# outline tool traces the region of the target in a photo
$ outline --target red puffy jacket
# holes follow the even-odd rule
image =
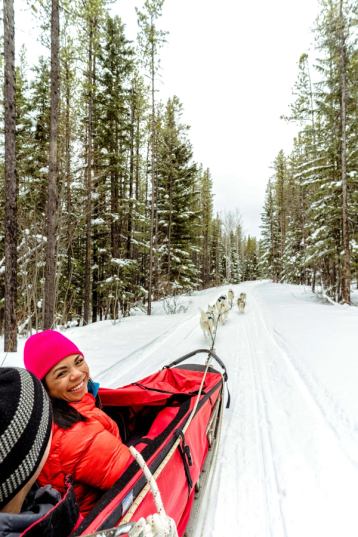
[[[72,475],[76,497],[80,507],[81,514],[85,516],[93,506],[104,490],[108,489],[113,485],[125,468],[131,456],[128,447],[122,443],[116,423],[104,412],[95,406],[95,398],[87,392],[80,402],[69,403],[85,417],[87,421],[75,423],[71,428],[64,430],[54,423],[50,454],[38,479],[40,485],[50,484],[63,494],[65,490],[65,476]]]

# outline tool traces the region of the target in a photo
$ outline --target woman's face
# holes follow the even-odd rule
[[[45,377],[45,380],[48,390],[50,396],[55,398],[62,399],[69,402],[79,402],[87,391],[87,385],[89,378],[89,369],[87,363],[82,355],[74,354],[65,358],[53,367]]]

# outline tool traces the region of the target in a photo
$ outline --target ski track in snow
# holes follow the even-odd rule
[[[296,372],[297,378],[297,382],[302,384],[306,394],[318,408],[322,415],[322,417],[331,429],[345,454],[352,464],[358,469],[358,454],[357,450],[358,434],[358,423],[352,423],[352,421],[344,410],[337,402],[328,391],[311,372],[304,368],[303,364],[294,356],[291,355],[288,345],[281,333],[275,328],[269,328],[267,322],[268,316],[265,305],[258,297],[260,315],[268,338],[272,340],[272,347],[276,346],[278,352],[286,362]]]
[[[180,320],[176,327],[171,326],[143,345],[130,352],[129,354],[122,356],[120,360],[106,369],[101,371],[96,377],[100,382],[108,380],[110,377],[117,379],[120,373],[125,369],[127,374],[131,370],[136,371],[140,368],[144,374],[151,372],[153,367],[153,357],[160,347],[166,346],[170,341],[170,348],[176,340],[185,341],[197,328],[197,324],[196,320],[198,316],[197,312],[184,320]],[[118,382],[112,381],[113,386],[117,386]],[[108,386],[108,382],[105,384]]]
[[[246,312],[241,315],[234,305],[225,324],[218,328],[215,350],[228,369],[231,409],[225,410],[217,467],[210,484],[210,493],[206,510],[200,513],[197,533],[188,537],[313,537],[357,537],[356,503],[358,495],[357,444],[352,423],[347,419],[342,420],[343,413],[332,395],[317,380],[312,372],[290,352],[289,344],[270,318],[270,306],[263,292],[269,283],[249,282],[232,287],[236,296],[242,291],[246,291],[248,300]],[[199,306],[206,308],[208,303],[214,303],[220,294],[227,291],[226,287],[207,290],[193,298],[194,306],[185,315],[164,316],[162,327],[155,325],[151,337],[121,356],[119,360],[97,374],[96,378],[108,386],[117,386],[122,379],[144,377],[178,357],[196,349],[210,346],[201,333],[199,322]]]
[[[355,505],[358,489],[358,477],[355,461],[348,454],[339,432],[334,427],[311,385],[306,382],[303,372],[295,365],[277,340],[267,321],[261,302],[258,298],[261,284],[239,286],[248,293],[248,307],[244,316],[232,311],[230,320],[218,336],[217,353],[225,361],[229,374],[229,382],[233,396],[231,409],[224,414],[223,434],[221,447],[220,468],[212,488],[216,493],[209,506],[206,523],[202,524],[200,537],[223,537],[227,535],[227,528],[233,528],[232,535],[248,537],[279,537],[356,536],[358,528]],[[236,488],[227,485],[236,482]]]

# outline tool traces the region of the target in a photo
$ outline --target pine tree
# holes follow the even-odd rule
[[[283,276],[285,280],[311,284],[313,289],[315,285],[315,277],[317,270],[317,259],[312,257],[306,262],[306,252],[307,238],[313,230],[308,214],[312,196],[316,190],[316,176],[324,164],[324,160],[320,154],[318,142],[320,125],[320,118],[316,103],[316,98],[312,81],[308,53],[300,56],[298,75],[294,90],[295,100],[291,107],[291,115],[289,119],[298,123],[302,128],[294,142],[294,148],[290,161],[290,168],[291,184],[289,188],[288,201],[289,205],[288,234],[286,238]]]
[[[285,243],[284,252],[282,260],[282,280],[299,284],[308,283],[305,278],[305,259],[304,255],[305,241],[305,221],[307,213],[307,209],[304,203],[305,191],[305,187],[301,182],[301,176],[298,171],[302,161],[302,157],[299,153],[297,148],[292,154],[289,160],[288,165],[287,186],[286,190],[287,202],[287,230],[285,238]]]
[[[347,38],[346,31],[347,33],[345,15],[343,11],[343,0],[340,0],[338,20],[338,29],[339,67],[340,81],[339,79],[340,101],[340,130],[341,134],[340,155],[341,179],[342,185],[342,240],[343,252],[341,284],[342,299],[344,303],[350,304],[351,265],[350,244],[350,232],[348,218],[348,200],[347,153],[348,148],[347,129],[348,97],[348,76],[347,72],[348,68]]]
[[[248,236],[244,242],[244,259],[243,276],[243,280],[256,280],[259,274],[258,263],[258,247],[257,242],[255,237]]]
[[[78,209],[81,203],[76,194],[78,188],[73,188],[77,185],[74,175],[74,165],[78,158],[74,147],[78,138],[78,113],[79,99],[76,93],[76,89],[79,84],[75,69],[75,64],[77,52],[75,44],[72,38],[67,36],[66,41],[61,50],[62,78],[62,90],[61,95],[59,139],[60,169],[59,231],[58,278],[57,313],[64,327],[73,319],[81,315],[81,308],[79,286],[81,278],[79,268],[78,241],[77,236],[81,236],[83,230]]]
[[[50,124],[49,163],[48,183],[46,213],[46,229],[47,233],[46,250],[45,282],[44,303],[44,315],[43,326],[45,330],[51,328],[54,322],[55,307],[56,285],[57,234],[58,226],[58,133],[59,111],[60,71],[59,70],[59,36],[60,32],[59,25],[59,7],[58,0],[52,0],[51,15],[51,101]]]
[[[0,159],[0,257],[3,261],[0,264],[0,272],[4,270],[5,248],[5,230],[4,232],[5,224],[5,219],[4,215],[5,211],[5,186],[4,157],[3,159],[4,151],[4,136],[0,134],[0,154],[3,156]],[[0,276],[0,334],[3,335],[4,331],[5,303],[5,284],[4,279]],[[0,53],[0,84],[3,89],[4,87],[4,55]],[[0,120],[3,125],[4,119],[4,102],[0,102]],[[3,49],[3,41],[1,38],[1,46]]]
[[[314,194],[312,219],[315,224],[309,239],[309,253],[311,258],[319,257],[321,280],[328,294],[336,300],[342,300],[349,302],[350,259],[348,214],[351,200],[348,196],[352,164],[351,157],[351,139],[346,135],[350,128],[347,124],[347,110],[349,117],[357,105],[349,97],[355,83],[350,78],[352,60],[354,47],[350,37],[352,30],[349,13],[350,5],[331,0],[322,2],[322,9],[316,32],[321,55],[318,66],[322,78],[317,87],[316,99],[320,113],[321,128],[318,142],[323,166],[316,181],[320,183]]]
[[[87,56],[85,60],[86,64],[86,77],[84,83],[84,97],[86,104],[86,114],[84,119],[85,129],[85,241],[85,248],[83,298],[83,323],[88,324],[91,316],[92,320],[96,320],[96,306],[93,312],[93,299],[96,303],[96,285],[92,288],[93,278],[97,279],[98,264],[94,258],[93,241],[93,221],[97,225],[99,221],[93,217],[93,200],[97,195],[96,188],[98,179],[95,168],[96,146],[95,134],[97,121],[95,106],[96,92],[97,67],[101,27],[104,15],[104,0],[87,0],[81,15],[84,24],[83,39]]]
[[[48,173],[48,164],[50,129],[50,88],[49,86],[50,74],[48,62],[45,58],[40,57],[38,64],[33,67],[34,76],[30,85],[30,105],[32,112],[32,122],[33,126],[32,130],[31,151],[29,155],[29,160],[28,177],[31,177],[31,185],[27,192],[29,205],[31,206],[30,222],[36,223],[38,231],[43,232],[43,226],[46,202],[46,196]]]
[[[143,61],[148,70],[151,82],[151,115],[150,138],[150,146],[151,194],[150,227],[149,261],[148,290],[148,301],[147,314],[151,315],[151,306],[153,291],[153,284],[154,276],[158,273],[156,249],[157,245],[158,217],[156,208],[157,200],[156,154],[156,106],[155,91],[156,75],[158,68],[158,56],[159,50],[165,39],[165,32],[159,30],[156,23],[157,19],[161,16],[164,0],[144,0],[144,11],[137,10],[138,22],[141,29],[139,36],[139,44],[142,50]]]
[[[219,286],[224,280],[226,275],[225,268],[225,253],[224,248],[222,226],[222,222],[217,214],[212,223],[211,251],[210,259],[211,257],[211,274],[212,284],[215,286]]]
[[[183,108],[178,99],[175,97],[168,100],[163,120],[163,125],[158,137],[157,162],[157,183],[158,187],[157,202],[158,224],[158,238],[160,254],[160,271],[161,287],[168,288],[175,286],[176,289],[189,289],[198,285],[198,271],[192,262],[192,246],[198,231],[198,215],[194,208],[194,198],[199,197],[196,188],[197,169],[192,160],[192,151],[191,146],[186,136],[187,127],[179,123]]]
[[[102,319],[102,303],[106,295],[103,274],[110,272],[114,278],[118,269],[115,263],[117,259],[125,257],[130,250],[131,241],[126,240],[128,227],[132,227],[132,205],[134,177],[134,147],[134,131],[132,127],[131,100],[131,78],[134,67],[133,60],[133,52],[124,34],[124,25],[118,17],[112,18],[107,15],[98,60],[96,110],[98,121],[96,132],[98,178],[97,183],[98,196],[94,203],[94,219],[102,218],[103,224],[93,228],[98,231],[93,238],[93,246],[98,268],[93,283],[93,288],[96,292],[96,301],[94,301],[94,318],[98,313]],[[110,230],[110,244],[108,243],[106,228]],[[112,311],[113,318],[117,317],[119,311]],[[107,199],[110,199],[110,210],[107,209]],[[135,282],[128,282],[129,286]]]
[[[5,142],[5,190],[6,194],[5,203],[5,327],[4,352],[15,352],[17,348],[17,324],[16,320],[17,282],[17,192],[16,169],[15,142],[16,117],[15,102],[15,63],[14,24],[14,8],[12,0],[4,0],[3,14],[4,18],[4,104]]]
[[[212,231],[213,207],[212,181],[209,169],[200,172],[200,212],[202,216],[201,221],[201,243],[200,247],[201,253],[201,259],[200,263],[201,267],[201,281],[204,288],[208,287],[211,283],[211,277],[210,273],[211,263],[211,254],[210,247]]]
[[[260,271],[272,278],[274,282],[281,281],[284,276],[284,268],[283,263],[285,248],[288,223],[288,197],[287,192],[288,178],[287,159],[281,150],[274,161],[274,168],[275,174],[273,178],[269,183],[267,188],[264,209],[262,216],[262,245],[265,251],[264,257],[260,262]]]
[[[260,261],[260,269],[265,277],[270,277],[275,282],[279,282],[281,268],[280,257],[280,235],[277,215],[276,200],[274,193],[274,187],[271,181],[269,181],[266,192],[265,201],[262,217],[262,223],[261,227],[262,231],[262,246],[264,253]]]
[[[42,285],[41,280],[36,278],[38,267],[42,262],[44,242],[42,231],[42,220],[32,206],[34,199],[31,187],[33,178],[34,140],[34,132],[36,132],[36,123],[33,124],[36,113],[32,108],[32,99],[29,84],[27,80],[27,66],[24,48],[21,52],[19,65],[16,70],[16,145],[18,192],[18,254],[19,258],[18,271],[18,314],[20,323],[31,332],[33,325],[39,328],[38,308],[37,304],[42,302]]]
[[[287,163],[283,151],[280,151],[274,162],[275,178],[275,184],[274,182],[276,199],[277,215],[277,220],[279,239],[279,254],[281,261],[284,253],[285,242],[287,229],[288,212],[287,209]]]
[[[240,283],[242,275],[239,250],[238,232],[230,231],[230,257],[231,275],[230,282],[234,284]]]

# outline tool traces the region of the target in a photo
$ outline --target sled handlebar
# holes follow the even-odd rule
[[[175,360],[169,364],[163,367],[166,368],[170,368],[188,359],[197,354],[201,353],[205,353],[209,355],[221,366],[224,371],[223,378],[224,376],[225,383],[228,379],[228,377],[226,367],[222,361],[216,354],[213,350],[207,349],[197,349]]]

